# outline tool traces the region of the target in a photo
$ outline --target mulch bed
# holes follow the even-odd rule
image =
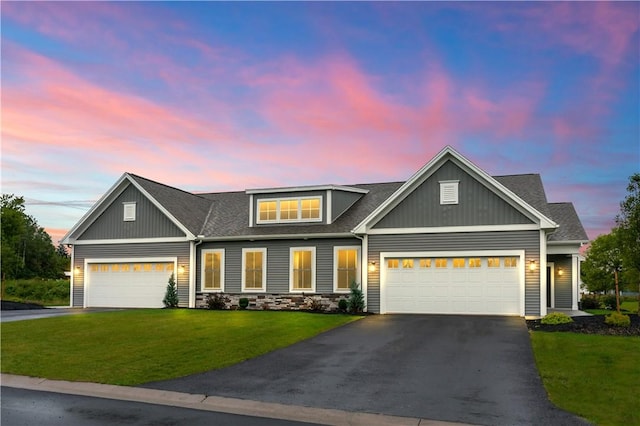
[[[47,309],[41,305],[32,303],[25,303],[8,301],[0,300],[1,307],[0,305],[1,310],[20,310],[41,309]]]
[[[605,316],[601,315],[572,317],[573,323],[554,325],[549,325],[541,324],[540,320],[526,320],[529,330],[535,331],[558,332],[571,332],[589,334],[611,335],[634,336],[640,336],[640,317],[636,314],[629,314],[631,322],[630,327],[619,327],[611,326],[605,323]]]

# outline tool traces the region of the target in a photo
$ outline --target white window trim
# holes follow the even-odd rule
[[[225,284],[224,286],[225,278],[225,249],[203,249],[201,255],[201,292],[206,293],[213,293],[224,292]],[[205,288],[205,257],[207,253],[221,253],[220,270],[220,289],[209,289]]]
[[[289,272],[289,293],[316,293],[316,247],[290,247]],[[294,251],[311,251],[311,289],[295,289],[293,280],[294,274],[293,272],[294,268]]]
[[[322,222],[323,218],[323,198],[320,194],[316,196],[296,197],[272,198],[264,198],[258,199],[255,206],[256,212],[256,224],[266,224],[299,223]],[[292,220],[290,219],[280,220],[280,201],[291,201],[294,200],[298,200],[298,219]],[[317,199],[319,200],[319,218],[309,219],[302,219],[302,200]],[[276,202],[276,220],[261,220],[259,208],[261,202]]]
[[[136,202],[123,202],[123,221],[128,222],[135,221],[137,215]]]
[[[267,248],[243,248],[242,251],[242,292],[251,293],[266,293],[267,261]],[[262,288],[260,289],[251,288],[249,289],[246,288],[246,252],[263,252],[262,261]]]
[[[361,248],[358,246],[334,246],[333,273],[333,291],[336,293],[349,293],[351,289],[338,289],[338,251],[343,250],[357,250],[356,269],[356,282],[361,285],[362,276],[361,273]]]
[[[440,205],[457,205],[459,202],[459,180],[449,180],[447,181],[439,181],[440,187]],[[449,195],[449,191],[453,192],[450,194],[451,198],[446,197],[445,194]]]

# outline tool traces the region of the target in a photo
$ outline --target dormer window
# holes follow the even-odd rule
[[[134,202],[124,202],[123,205],[123,220],[126,221],[135,221],[136,219],[136,203]]]
[[[268,199],[258,200],[257,207],[257,224],[274,223],[307,222],[319,222],[322,220],[321,209],[321,197],[299,197],[294,198]]]
[[[458,189],[459,181],[440,181],[440,205],[453,205],[458,204]]]

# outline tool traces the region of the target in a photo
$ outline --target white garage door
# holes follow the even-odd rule
[[[478,257],[468,256],[466,257],[416,257],[386,258],[383,266],[385,268],[384,281],[382,286],[383,310],[388,313],[478,314],[521,314],[520,257],[490,256]]]
[[[174,272],[174,262],[125,262],[121,263],[88,263],[87,296],[87,306],[94,307],[125,307],[150,308],[163,307],[163,300],[170,275]]]

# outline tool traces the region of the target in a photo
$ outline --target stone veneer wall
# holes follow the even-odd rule
[[[220,294],[225,297],[226,307],[232,310],[239,309],[239,298],[246,298],[250,301],[247,310],[320,310],[313,307],[321,306],[323,312],[335,312],[339,310],[338,304],[341,299],[348,300],[350,294],[314,294],[310,295],[300,294],[241,294],[219,293],[212,294]],[[210,293],[199,293],[196,297],[196,308],[207,308],[206,299]]]

